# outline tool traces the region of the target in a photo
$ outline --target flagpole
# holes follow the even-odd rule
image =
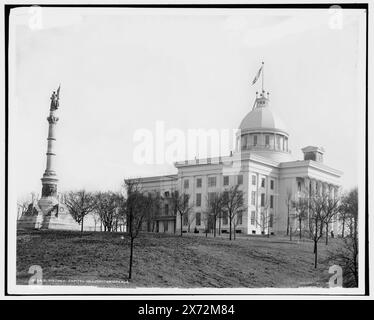
[[[264,62],[262,62],[262,95],[264,92]]]

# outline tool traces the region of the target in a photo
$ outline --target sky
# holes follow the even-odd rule
[[[325,147],[324,164],[344,172],[341,181],[344,190],[357,185],[362,174],[364,110],[365,44],[364,10],[346,10],[337,13],[327,10],[258,10],[136,9],[46,8],[40,9],[19,8],[11,12],[9,101],[10,121],[10,158],[12,181],[18,197],[41,192],[41,178],[45,169],[49,110],[51,92],[61,85],[59,120],[57,127],[56,170],[59,177],[59,192],[84,188],[91,190],[119,190],[124,178],[177,173],[172,163],[164,161],[143,164],[134,160],[134,153],[139,144],[135,136],[146,129],[157,137],[157,125],[161,123],[165,131],[176,130],[185,134],[192,129],[234,130],[251,109],[260,84],[250,85],[263,60],[265,64],[264,86],[270,93],[270,105],[288,128],[290,148],[295,159],[302,159],[301,148],[309,145]],[[226,156],[230,150],[229,146],[219,151]],[[155,144],[153,153],[160,149]]]

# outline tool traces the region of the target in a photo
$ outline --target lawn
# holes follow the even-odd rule
[[[27,284],[30,275],[28,271],[31,265],[41,265],[43,272],[43,280],[51,284],[71,284],[75,281],[80,284],[92,284],[110,287],[178,287],[185,288],[208,287],[226,288],[297,287],[326,287],[329,278],[328,267],[321,262],[316,270],[313,264],[313,244],[307,240],[300,242],[296,240],[290,242],[287,238],[277,237],[268,238],[259,236],[241,237],[232,242],[225,238],[218,238],[189,235],[180,236],[163,234],[142,234],[136,239],[134,255],[133,276],[131,283],[126,283],[129,259],[129,240],[125,234],[90,232],[83,233],[66,231],[38,231],[18,231],[17,240],[17,284]],[[322,241],[319,245],[319,260],[322,261],[339,240],[335,239],[327,247]]]

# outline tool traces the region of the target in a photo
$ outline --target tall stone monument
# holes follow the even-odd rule
[[[57,187],[58,179],[55,170],[55,161],[56,155],[55,151],[56,135],[56,126],[59,119],[57,116],[57,112],[59,104],[60,85],[56,93],[54,90],[51,97],[50,112],[47,120],[49,124],[47,143],[47,151],[46,155],[47,157],[46,168],[42,178],[42,194],[41,198],[38,203],[43,212],[46,212],[50,210],[58,204],[57,193]]]
[[[74,230],[80,230],[79,225],[73,218],[64,204],[59,202],[57,191],[58,180],[55,169],[55,163],[56,153],[55,149],[56,137],[56,126],[59,119],[57,116],[57,112],[59,108],[59,103],[60,87],[52,93],[49,114],[47,120],[49,124],[47,142],[47,158],[45,171],[41,179],[42,183],[42,193],[41,197],[37,203],[31,203],[26,213],[18,220],[18,228],[49,229]]]

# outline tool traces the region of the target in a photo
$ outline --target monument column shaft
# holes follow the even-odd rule
[[[55,170],[55,156],[56,158],[55,148],[56,138],[55,131],[58,120],[57,114],[59,94],[59,88],[56,95],[54,91],[51,100],[51,106],[49,116],[47,120],[49,124],[47,142],[47,150],[46,154],[47,158],[46,164],[46,168],[42,178],[42,199],[51,197],[56,198],[57,196],[57,185],[58,181]]]
[[[55,172],[55,168],[54,166],[56,153],[55,152],[55,144],[56,140],[55,133],[55,127],[57,122],[57,118],[54,111],[51,111],[50,115],[47,119],[49,122],[48,138],[47,139],[48,142],[47,147],[47,151],[46,156],[47,154],[46,172]]]

